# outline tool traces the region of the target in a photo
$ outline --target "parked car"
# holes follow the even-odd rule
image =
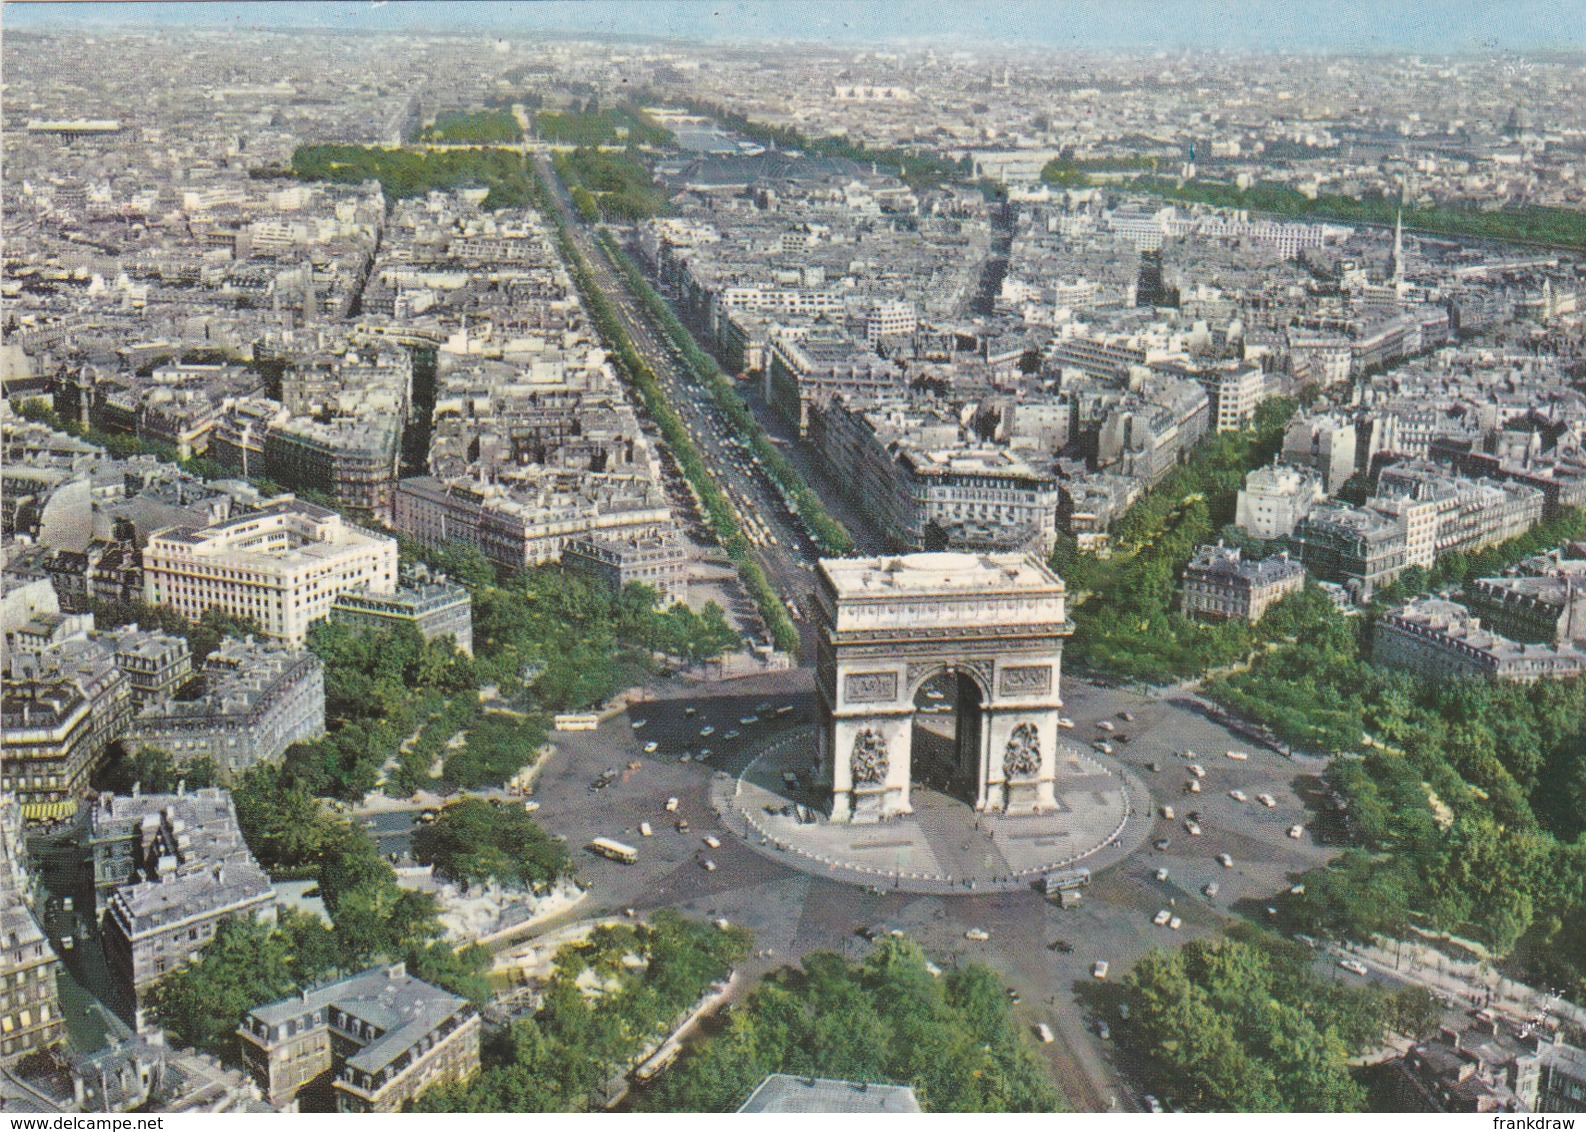
[[[1059,717],[1057,720],[1057,726],[1063,729],[1073,729],[1075,725],[1073,720],[1066,717]]]
[[[1187,833],[1192,836],[1201,836],[1201,829],[1197,822],[1192,820],[1185,823],[1185,828]]]
[[[1234,863],[1231,855],[1225,853],[1220,853],[1216,858],[1219,864],[1226,868],[1231,868]]]
[[[654,754],[658,749],[659,745],[657,741],[652,740],[646,743],[643,749],[645,754]]]
[[[1297,824],[1290,827],[1287,834],[1289,838],[1297,840],[1302,838],[1304,833],[1304,826]]]
[[[1097,961],[1093,964],[1092,971],[1092,977],[1103,981],[1107,977],[1109,966],[1108,961]]]
[[[1172,917],[1172,913],[1166,909],[1162,909],[1154,916],[1152,921],[1155,926],[1165,926]]]
[[[1277,804],[1276,800],[1269,794],[1265,793],[1257,794],[1257,800],[1264,806],[1268,808],[1275,808]]]
[[[1351,958],[1345,958],[1338,961],[1337,966],[1342,969],[1361,976],[1365,976],[1369,974],[1368,968],[1361,961]]]
[[[1243,803],[1248,800],[1247,795],[1241,790],[1235,789],[1228,792],[1228,796],[1237,802]]]
[[[989,940],[990,936],[988,932],[980,928],[972,928],[965,931],[965,939],[980,942]]]

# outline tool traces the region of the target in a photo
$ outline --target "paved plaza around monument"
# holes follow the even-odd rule
[[[911,791],[914,813],[867,824],[829,823],[818,784],[810,782],[815,733],[806,727],[773,739],[737,776],[718,775],[712,783],[711,800],[724,825],[760,851],[798,869],[839,880],[891,890],[944,894],[1024,889],[1040,883],[1047,872],[1067,868],[1101,869],[1124,858],[1142,844],[1151,826],[1149,795],[1139,779],[1119,763],[1064,742],[1058,748],[1055,812],[1017,816],[975,812],[967,802],[916,781]]]

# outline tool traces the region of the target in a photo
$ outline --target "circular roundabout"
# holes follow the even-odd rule
[[[918,781],[910,787],[914,813],[865,824],[832,823],[826,817],[827,797],[810,775],[816,742],[813,726],[786,733],[767,744],[737,776],[720,773],[712,780],[711,801],[725,827],[762,853],[801,871],[867,887],[941,895],[1023,890],[1040,885],[1048,872],[1074,868],[1104,869],[1133,853],[1147,838],[1152,818],[1149,792],[1134,773],[1115,760],[1060,742],[1054,791],[1059,807],[1041,814],[1012,816],[976,812],[967,802]]]

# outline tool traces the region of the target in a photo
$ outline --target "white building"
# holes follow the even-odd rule
[[[866,319],[866,334],[868,343],[874,348],[883,337],[911,337],[917,329],[918,321],[916,309],[913,303],[900,301],[887,301],[876,304],[868,311]]]
[[[1203,376],[1202,381],[1213,404],[1215,430],[1219,432],[1242,430],[1252,419],[1257,407],[1264,398],[1266,383],[1264,374],[1258,367],[1230,366]]]
[[[363,588],[378,594],[393,594],[397,581],[397,541],[347,525],[338,513],[293,499],[201,529],[174,528],[153,534],[144,552],[145,598],[149,603],[172,606],[190,620],[198,620],[206,609],[216,608],[234,616],[252,618],[266,635],[301,644],[311,623],[326,616],[340,593]]]
[[[1238,527],[1256,538],[1270,539],[1289,536],[1296,525],[1325,494],[1320,478],[1308,470],[1276,464],[1251,470],[1238,494],[1235,523]]]

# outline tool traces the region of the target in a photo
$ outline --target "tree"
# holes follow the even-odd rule
[[[286,997],[296,988],[289,958],[281,937],[257,920],[252,918],[221,921],[198,963],[178,968],[155,985],[150,1000],[153,1014],[178,1046],[188,1046],[219,1055],[231,1055],[236,1027],[244,1015],[254,1007]]]
[[[565,845],[552,839],[520,806],[495,805],[474,796],[444,808],[434,822],[414,833],[413,854],[420,863],[433,865],[438,875],[461,882],[497,881],[537,888],[548,884],[572,871]]]

